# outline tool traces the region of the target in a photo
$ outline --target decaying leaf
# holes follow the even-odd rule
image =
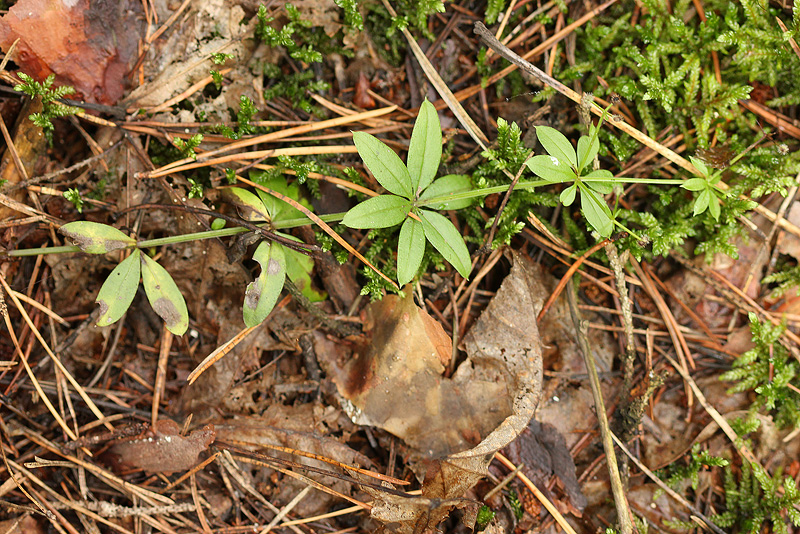
[[[146,474],[157,473],[170,474],[192,468],[199,462],[199,457],[215,439],[217,433],[212,425],[207,425],[185,436],[181,436],[179,426],[173,420],[163,419],[157,422],[156,426],[135,439],[121,441],[112,446],[107,453],[107,459],[119,470],[142,469]]]
[[[166,327],[172,334],[180,336],[184,334],[188,328],[189,317],[185,300],[170,274],[160,265],[146,254],[142,254],[142,279],[146,294],[151,305],[156,313],[165,321]]]
[[[62,1],[44,0],[20,0],[14,4],[0,21],[0,45],[6,52],[15,40],[20,39],[11,58],[24,71],[41,82],[51,74],[56,74],[56,86],[67,85],[74,87],[79,94],[70,98],[82,97],[85,101],[112,105],[122,96],[125,88],[125,78],[131,63],[138,53],[137,44],[141,36],[141,3],[134,0],[115,2],[91,2],[87,0]]]
[[[286,261],[283,248],[280,244],[262,241],[254,253],[253,257],[261,266],[261,272],[256,280],[247,286],[243,307],[244,322],[247,327],[253,327],[263,322],[272,310],[281,292],[285,281],[286,271]]]
[[[84,252],[92,254],[101,254],[135,245],[136,241],[119,230],[111,226],[99,223],[88,221],[76,221],[64,225],[59,228],[59,232],[70,240]]]
[[[107,326],[119,320],[127,310],[132,302],[139,284],[140,274],[140,250],[136,249],[111,272],[98,293],[96,300],[100,307],[100,316],[97,322],[97,326]]]
[[[451,354],[450,340],[439,324],[413,303],[412,297],[388,297],[368,310],[375,324],[371,342],[366,351],[339,367],[323,360],[345,401],[345,408],[355,423],[381,427],[401,438],[418,452],[424,472],[423,497],[409,498],[373,493],[376,502],[371,514],[384,523],[400,523],[400,532],[413,532],[420,527],[435,527],[454,507],[470,504],[462,497],[485,473],[494,453],[515,439],[527,426],[539,399],[542,378],[540,341],[535,319],[534,296],[540,291],[528,258],[514,253],[514,266],[494,298],[464,340],[468,358],[449,379],[441,376]]]

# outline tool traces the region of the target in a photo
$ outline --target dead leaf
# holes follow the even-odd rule
[[[359,72],[358,79],[355,85],[355,94],[353,100],[353,104],[364,109],[373,109],[376,105],[375,101],[369,93],[370,85],[368,78],[363,72]]]
[[[158,421],[154,429],[150,429],[141,436],[130,440],[121,441],[112,446],[106,454],[109,460],[118,470],[141,469],[147,474],[160,473],[167,475],[192,468],[199,462],[199,457],[215,439],[216,433],[213,425],[208,425],[185,436],[180,436],[178,424],[171,420],[163,419]]]
[[[468,357],[451,378],[442,378],[444,356],[451,354],[443,342],[445,334],[440,325],[415,306],[409,294],[405,299],[388,297],[370,309],[376,321],[372,340],[366,351],[339,367],[323,360],[345,401],[345,409],[356,423],[378,426],[396,435],[418,451],[422,460],[417,466],[425,470],[422,497],[403,497],[370,491],[376,501],[371,516],[385,523],[398,523],[398,532],[413,532],[438,525],[455,506],[478,509],[462,496],[485,475],[494,453],[512,441],[526,428],[540,397],[542,372],[540,342],[536,323],[533,296],[540,290],[530,260],[515,252],[511,272],[464,341]],[[467,522],[474,521],[474,513],[466,515]]]
[[[28,515],[17,517],[17,518],[0,521],[0,533],[5,534],[44,534],[45,530],[34,518]]]
[[[56,86],[69,85],[76,89],[77,94],[70,97],[96,103],[111,105],[121,98],[125,89],[125,77],[136,54],[141,25],[139,19],[142,3],[135,0],[126,0],[118,2],[91,2],[87,0],[64,1],[54,0],[19,0],[0,21],[0,45],[6,52],[15,40],[20,39],[11,57],[22,70],[41,82],[51,74],[56,74]]]

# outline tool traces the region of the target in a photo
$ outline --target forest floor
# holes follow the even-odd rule
[[[800,267],[800,206],[795,201],[799,175],[800,7],[773,2],[534,0],[297,0],[289,4],[248,0],[79,2],[3,2],[0,122],[4,143],[0,172],[0,279],[4,328],[0,330],[0,534],[60,532],[184,533],[293,532],[623,532],[800,532]]]

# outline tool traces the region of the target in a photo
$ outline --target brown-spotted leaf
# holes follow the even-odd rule
[[[135,245],[136,241],[116,228],[105,224],[88,221],[76,221],[64,225],[59,228],[59,232],[70,240],[84,252],[92,254],[104,254],[108,252],[125,248]]]
[[[142,254],[142,279],[146,294],[150,303],[154,310],[165,322],[166,328],[172,333],[179,336],[184,334],[188,327],[189,318],[186,303],[179,289],[173,279],[164,268],[146,254]]]

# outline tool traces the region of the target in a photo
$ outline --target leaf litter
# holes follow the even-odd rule
[[[91,311],[100,280],[114,268],[107,251],[131,244],[125,236],[117,244],[102,239],[83,242],[99,256],[46,257],[43,263],[11,264],[3,276],[77,325],[70,330],[51,330],[60,357],[80,373],[92,396],[103,397],[108,421],[120,429],[139,427],[116,421],[121,414],[147,419],[160,356],[169,360],[157,426],[110,442],[105,454],[124,477],[116,482],[92,458],[86,480],[76,475],[73,492],[100,489],[86,505],[125,503],[145,491],[164,489],[145,474],[171,476],[183,489],[168,494],[188,508],[190,486],[180,478],[207,458],[215,461],[191,475],[208,507],[195,513],[222,529],[239,521],[232,511],[267,521],[276,514],[261,498],[286,507],[301,497],[290,513],[302,518],[342,508],[342,498],[321,492],[302,493],[308,482],[289,477],[277,460],[295,462],[289,469],[364,504],[377,522],[358,516],[322,527],[415,532],[434,529],[464,532],[446,517],[459,508],[465,525],[472,523],[485,487],[508,475],[489,461],[501,449],[562,511],[582,520],[583,532],[592,532],[614,520],[608,512],[608,482],[598,470],[594,406],[564,302],[559,300],[537,327],[534,319],[556,282],[523,254],[515,252],[511,272],[501,285],[495,268],[481,287],[500,288],[478,320],[474,320],[487,292],[478,293],[455,352],[440,317],[435,319],[414,303],[414,295],[387,298],[365,310],[366,337],[332,338],[319,329],[306,311],[286,297],[279,301],[266,326],[244,337],[223,360],[188,388],[184,379],[197,360],[242,332],[241,306],[247,282],[258,278],[258,266],[227,262],[223,244],[215,240],[162,247],[156,259],[176,280],[192,321],[186,335],[159,356],[162,325],[136,286],[126,292],[134,301],[125,323],[95,329]],[[167,129],[170,122],[192,123],[197,116],[178,101],[164,105],[208,76],[211,52],[233,53],[237,61],[219,92],[198,95],[195,111],[225,121],[245,94],[263,110],[263,77],[254,76],[246,61],[278,62],[280,54],[247,38],[253,3],[216,0],[193,6],[177,23],[164,23],[177,5],[151,1],[164,37],[134,42],[142,19],[108,18],[126,5],[136,14],[142,3],[120,3],[107,13],[81,20],[63,11],[40,8],[47,3],[19,0],[14,8],[37,8],[58,37],[72,21],[81,54],[100,57],[89,76],[76,66],[74,53],[56,70],[50,50],[30,51],[30,39],[20,41],[16,63],[29,73],[57,72],[59,83],[72,83],[88,101],[114,104],[129,81],[138,86],[123,102],[132,109],[162,107],[151,117],[161,128],[141,137],[128,134],[127,149],[105,156],[111,172],[128,180],[110,180],[108,195],[90,220],[149,201],[205,207],[218,199],[214,190],[205,200],[186,199],[190,184],[183,175],[167,181],[138,179],[153,166],[145,150],[185,128]],[[640,455],[652,466],[681,457],[693,443],[702,443],[717,455],[730,445],[698,405],[686,406],[682,390],[665,387],[641,422]],[[35,370],[42,382],[14,379],[2,400],[18,411],[3,420],[4,449],[60,458],[64,449],[33,446],[24,436],[48,417],[33,389],[37,384],[69,414],[75,397],[41,362]],[[359,59],[349,62],[333,95],[369,108],[377,105],[374,95],[405,102],[412,69],[395,68],[348,34]],[[344,314],[359,302],[353,264],[339,265],[329,252],[308,279],[318,278],[336,300],[320,307],[358,325],[359,319]],[[700,319],[720,328],[734,322],[737,312],[697,273],[687,296],[685,280],[675,276],[668,287],[697,307]],[[120,227],[148,237],[199,230],[209,219],[148,210],[147,217],[126,217]],[[636,513],[658,526],[684,512],[664,496],[653,499],[656,487],[633,477],[628,496]],[[758,456],[782,465],[797,457],[797,447],[763,415],[761,431],[751,436]],[[588,333],[602,373],[604,398],[614,399],[618,383],[613,365],[616,341],[610,333],[594,329]],[[727,419],[747,413],[746,395],[726,395],[726,386],[710,377],[697,380]],[[739,287],[767,261],[750,249],[738,262],[715,261],[712,268]],[[330,1],[303,0],[296,6],[330,36],[342,22]],[[367,484],[368,477],[353,470],[358,465],[421,482],[422,495],[408,494],[403,484]],[[24,231],[4,226],[3,244],[22,235],[25,246],[49,245],[47,230]],[[22,516],[0,523],[0,531],[38,532],[46,522]],[[57,196],[41,208],[54,220],[81,219]],[[538,509],[522,498],[527,517],[515,526],[520,530],[541,527]],[[279,98],[269,104],[283,119],[308,119]],[[123,136],[119,129],[91,130],[101,148]],[[312,337],[314,350],[336,385],[328,384],[301,339]],[[84,141],[72,136],[62,143],[76,147],[50,166],[74,160]],[[83,41],[88,34],[107,36],[115,25],[120,48],[114,51],[107,40]],[[24,504],[10,478],[1,486],[0,497]],[[452,61],[466,62],[455,39],[442,38]],[[711,473],[701,473],[701,491],[712,493],[721,481]],[[146,60],[130,77],[117,76],[140,52]],[[47,149],[21,153],[27,174],[37,174],[31,162]],[[16,357],[5,333],[0,368]],[[194,415],[188,433],[166,417]],[[515,524],[506,518],[491,524],[487,532],[510,531]],[[161,521],[171,510],[144,511],[145,521]],[[780,231],[781,253],[795,254],[787,234]],[[71,470],[63,469],[61,491],[72,492]],[[592,285],[583,288],[595,304],[607,304]],[[100,434],[88,424],[75,445]],[[293,449],[339,462],[345,467],[293,453]],[[16,171],[6,150],[4,177]],[[677,307],[674,311],[682,325],[694,321]],[[211,456],[231,451],[235,465]],[[4,18],[22,37],[31,30]],[[645,297],[638,302],[645,314],[655,309]],[[752,283],[745,291],[755,299],[759,287]],[[79,406],[75,424],[87,423]],[[312,243],[313,230],[297,234]],[[122,519],[113,528],[135,528]],[[447,305],[434,298],[432,312]],[[353,166],[344,155],[333,163]],[[512,499],[504,489],[500,506]],[[85,11],[87,2],[72,3]]]

